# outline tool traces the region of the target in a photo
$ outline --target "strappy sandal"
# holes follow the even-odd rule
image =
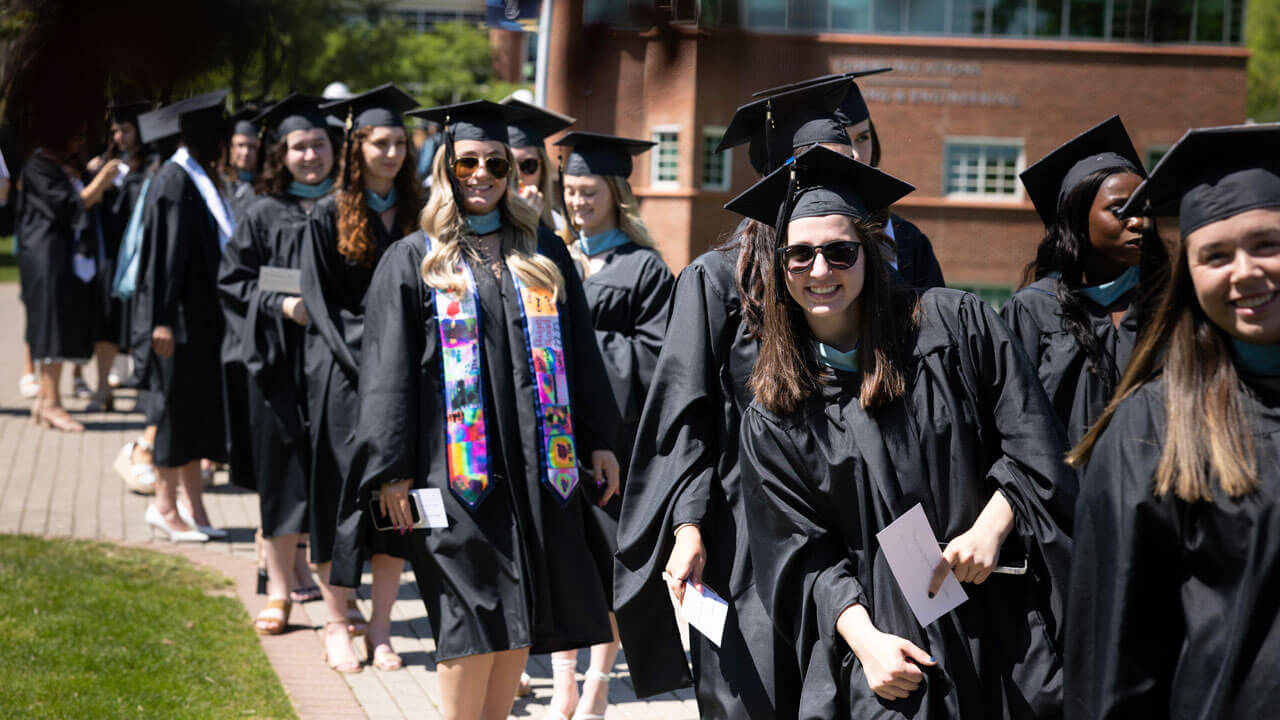
[[[63,432],[80,433],[85,431],[85,427],[73,418],[64,408],[54,407],[52,413],[48,408],[41,407],[39,411],[39,421],[42,426]]]
[[[135,493],[143,495],[154,495],[155,489],[155,473],[154,466],[150,463],[134,463],[133,458],[135,450],[140,448],[152,453],[155,449],[140,436],[122,447],[113,464],[113,468],[125,483],[129,490]]]
[[[368,623],[359,608],[355,599],[349,599],[347,602],[347,627],[348,631],[353,637],[363,635],[367,630]]]
[[[598,683],[595,696],[598,696],[599,690],[604,689],[606,702],[605,710],[608,706],[608,688],[611,677],[609,673],[589,668],[584,674],[584,690],[574,714],[574,720],[604,720],[605,716],[603,713],[588,713],[580,712],[583,708],[583,703],[587,703],[588,709],[591,705],[585,692],[585,681],[595,679]]]
[[[571,686],[574,691],[574,695],[578,694],[576,675],[576,660],[562,659],[553,657],[551,661],[553,676],[562,673],[568,673],[572,679]],[[559,720],[570,720],[570,716],[565,715],[562,711],[549,707],[548,713]],[[575,700],[574,705],[580,700],[580,694],[578,700]]]
[[[287,627],[292,605],[291,601],[285,598],[271,598],[267,604],[254,621],[254,626],[259,635],[280,635]]]
[[[392,649],[389,642],[373,645],[368,635],[364,635],[364,639],[367,656],[374,667],[381,671],[400,671],[403,667],[402,658]]]
[[[329,640],[327,629],[328,625],[341,624],[348,622],[344,619],[332,619],[325,622],[325,637],[322,639],[325,646],[323,657],[324,661],[330,668],[339,673],[346,674],[357,674],[363,671],[363,667],[358,659],[353,658],[352,660],[344,662],[331,662],[329,658],[328,644]]]

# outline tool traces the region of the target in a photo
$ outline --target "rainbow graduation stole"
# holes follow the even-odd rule
[[[486,432],[483,409],[480,316],[475,294],[475,278],[466,262],[459,263],[468,283],[464,293],[433,289],[441,346],[446,425],[446,439],[450,490],[473,511],[493,489],[487,469]],[[540,420],[539,437],[542,448],[542,481],[564,507],[578,484],[577,461],[571,420],[572,415],[558,310],[551,291],[525,287],[513,273],[512,278],[521,299],[522,317],[531,370],[537,387],[536,408]],[[428,252],[432,241],[425,237]]]

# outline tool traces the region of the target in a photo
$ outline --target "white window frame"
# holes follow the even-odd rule
[[[1025,138],[970,136],[945,136],[943,146],[943,178],[942,187],[945,197],[949,199],[1018,203],[1024,199],[1025,191],[1018,177],[1026,168]],[[1014,193],[1008,194],[961,192],[954,192],[947,190],[951,185],[951,150],[954,145],[977,145],[1018,148],[1018,155],[1015,164]]]
[[[702,144],[699,149],[699,156],[702,189],[710,191],[729,191],[732,185],[733,157],[733,148],[722,151],[718,154],[722,162],[722,181],[718,183],[709,183],[706,176],[707,142],[709,137],[717,137],[722,140],[727,129],[725,126],[707,125],[702,128]]]
[[[650,161],[649,184],[651,188],[666,189],[679,188],[679,146],[681,127],[675,124],[651,126],[649,134],[650,140],[658,143],[650,153]],[[676,180],[666,180],[660,179],[661,142],[658,136],[666,133],[675,134],[677,155]]]

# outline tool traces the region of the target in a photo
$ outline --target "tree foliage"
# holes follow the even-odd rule
[[[1272,121],[1280,119],[1280,0],[1249,0],[1246,27],[1246,42],[1252,54],[1248,66],[1248,114],[1251,119],[1259,121]]]

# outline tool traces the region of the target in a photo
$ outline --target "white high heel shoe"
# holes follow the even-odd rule
[[[172,542],[205,542],[209,541],[209,536],[198,530],[189,530],[181,531],[170,528],[157,508],[153,505],[148,505],[145,515],[145,520],[153,529],[153,536],[157,530],[162,533]]]
[[[193,517],[191,512],[181,500],[176,503],[180,518],[188,525],[195,528],[200,532],[212,539],[223,539],[229,534],[224,530],[219,528],[197,524]]]

